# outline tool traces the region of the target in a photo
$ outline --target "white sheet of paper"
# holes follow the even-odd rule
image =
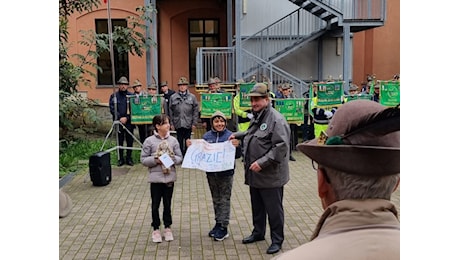
[[[192,145],[188,147],[182,163],[182,168],[186,168],[197,169],[208,172],[216,172],[234,169],[236,148],[232,145],[230,141],[227,141],[219,143],[209,143],[201,139],[192,139]]]
[[[164,155],[163,153],[163,155],[159,157],[159,159],[163,164],[166,168],[168,168],[174,164],[174,163],[170,156],[169,155],[165,153]]]

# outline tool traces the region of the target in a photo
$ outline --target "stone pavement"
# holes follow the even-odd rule
[[[250,244],[242,244],[242,239],[251,233],[252,227],[251,210],[248,185],[244,185],[244,174],[241,160],[237,160],[231,201],[232,207],[229,229],[230,237],[221,242],[215,241],[207,235],[214,224],[214,217],[211,197],[205,174],[203,171],[178,168],[178,180],[175,184],[172,209],[174,241],[157,244],[151,241],[151,225],[150,196],[146,168],[140,164],[121,167],[112,166],[112,180],[109,185],[102,187],[93,186],[88,175],[77,175],[62,189],[71,196],[73,204],[72,212],[66,217],[59,219],[59,251],[60,259],[269,259],[274,256],[265,253],[271,242],[267,226],[266,240]],[[293,155],[298,161],[289,162],[291,181],[285,186],[284,195],[285,223],[285,240],[281,252],[294,248],[308,241],[323,210],[317,196],[316,183],[316,174],[311,165],[311,161],[300,152],[294,151]],[[392,199],[399,211],[400,199],[399,188],[393,195]]]

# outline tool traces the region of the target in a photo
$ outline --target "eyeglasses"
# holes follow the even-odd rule
[[[312,164],[312,168],[315,170],[319,169],[318,168],[318,163],[313,160],[311,160]]]
[[[322,172],[325,178],[327,183],[331,183],[330,180],[330,179],[325,168],[321,167]],[[318,163],[312,160],[312,166],[314,170],[318,170],[319,166]]]

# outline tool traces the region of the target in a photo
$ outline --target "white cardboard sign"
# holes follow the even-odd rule
[[[218,143],[209,143],[202,139],[192,139],[192,144],[188,147],[182,163],[182,168],[198,169],[203,171],[210,172],[216,172],[233,169],[234,168],[236,147],[229,141]]]

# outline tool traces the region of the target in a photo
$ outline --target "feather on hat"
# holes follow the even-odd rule
[[[397,174],[400,172],[400,111],[399,107],[386,107],[376,102],[368,100],[354,100],[356,101],[346,103],[339,108],[329,124],[326,134],[327,139],[325,143],[321,142],[320,138],[316,138],[309,142],[305,142],[297,145],[298,149],[307,156],[321,165],[352,174],[366,176],[381,176]]]

